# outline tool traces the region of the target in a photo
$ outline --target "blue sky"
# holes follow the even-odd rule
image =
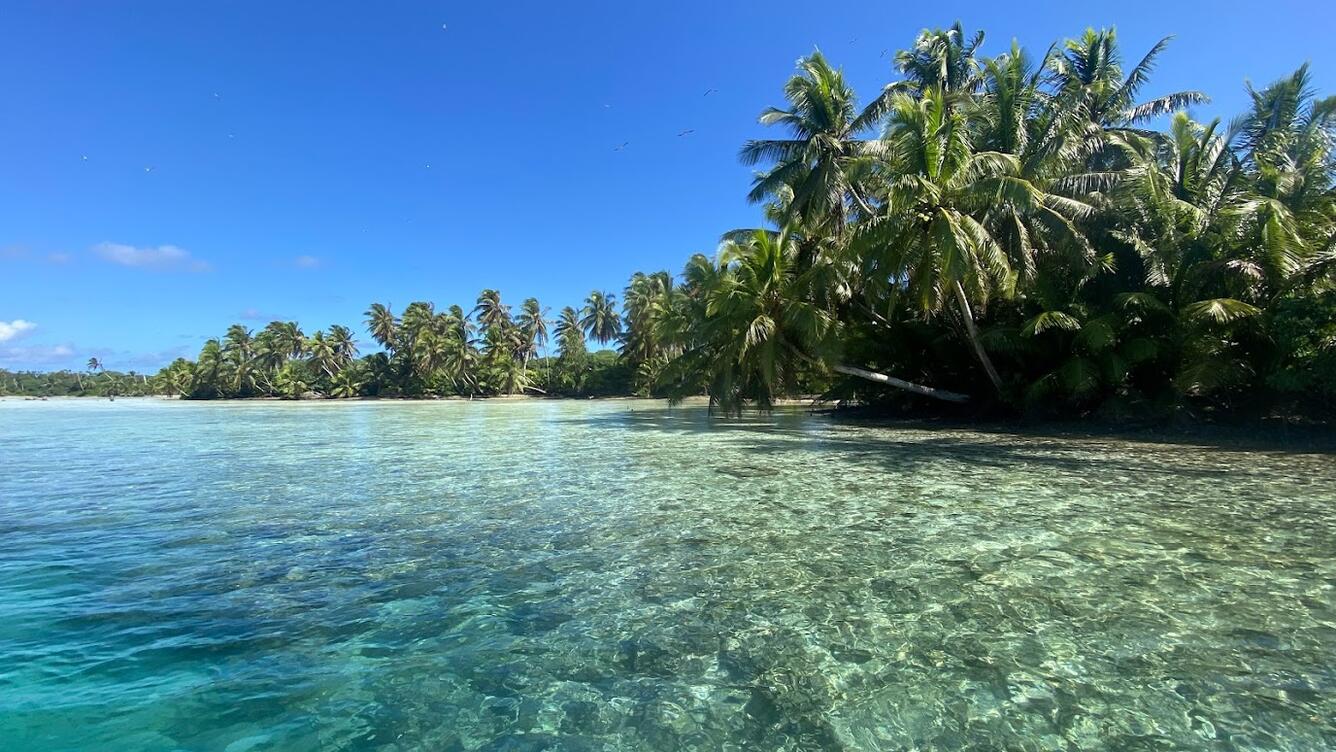
[[[1215,3],[840,3],[791,2],[563,3],[62,3],[8,1],[0,31],[0,368],[76,367],[95,354],[110,368],[153,370],[239,321],[258,328],[271,318],[297,318],[309,331],[340,322],[361,329],[362,311],[374,300],[401,308],[415,299],[470,305],[481,288],[496,287],[512,305],[533,294],[554,310],[577,303],[594,287],[619,292],[633,270],[679,269],[691,252],[713,252],[721,230],[758,224],[759,210],[744,200],[751,171],[735,160],[741,142],[764,132],[754,121],[762,107],[781,103],[780,89],[798,57],[820,46],[866,98],[894,77],[888,59],[922,28],[962,22],[988,32],[985,53],[1002,52],[1015,37],[1035,54],[1089,26],[1117,26],[1127,58],[1138,58],[1161,35],[1177,35],[1146,94],[1199,87],[1215,99],[1193,115],[1230,117],[1244,107],[1244,78],[1264,84],[1311,60],[1322,92],[1336,91],[1336,57],[1329,40],[1336,8],[1315,2]]]

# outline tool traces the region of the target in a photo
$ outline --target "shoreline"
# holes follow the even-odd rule
[[[342,398],[320,397],[296,400],[277,397],[259,397],[192,399],[163,395],[134,395],[116,396],[115,400],[150,400],[198,404],[277,403],[308,404],[347,403],[382,403],[497,402],[668,402],[667,397],[643,397],[631,395],[578,397],[516,394],[469,397],[454,395],[434,397],[381,397],[375,396]],[[0,395],[0,401],[108,401],[109,397],[94,395],[55,395],[47,397],[39,397],[23,395]],[[776,406],[789,407],[811,406],[815,411],[825,409],[819,401],[814,399],[792,398],[774,401]],[[708,396],[692,396],[684,399],[677,404],[708,406]]]
[[[969,419],[958,416],[885,414],[862,408],[841,408],[809,398],[777,400],[774,407],[785,412],[804,411],[845,426],[937,432],[970,432],[1034,439],[1085,441],[1105,439],[1153,444],[1207,447],[1225,451],[1275,451],[1293,453],[1336,454],[1336,424],[1294,421],[1281,417],[1214,420],[1173,420],[1120,423],[1104,419],[1067,420],[984,417]],[[161,395],[119,396],[115,401],[154,401],[226,406],[250,404],[331,405],[347,404],[520,403],[557,402],[651,404],[670,407],[667,398],[627,396],[571,397],[536,395],[503,395],[473,398],[453,396],[425,398],[382,397],[330,398],[295,400],[267,397],[190,400]],[[44,399],[17,395],[0,395],[0,402],[50,402],[109,401],[105,396],[52,396]],[[709,405],[707,396],[689,397],[671,407],[701,408]],[[742,414],[750,419],[764,413],[750,408]],[[732,418],[720,412],[718,419],[724,423]]]

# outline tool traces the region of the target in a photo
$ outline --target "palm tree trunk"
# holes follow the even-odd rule
[[[1000,378],[989,357],[980,342],[978,332],[966,294],[961,283],[957,280],[954,284],[957,300],[959,304],[969,340],[983,368],[999,395],[1003,393],[1003,389]]]
[[[861,368],[842,364],[836,364],[831,368],[836,372],[858,377],[877,383],[890,386],[916,394],[944,401],[960,403],[969,400],[966,395],[924,386]]]
[[[862,368],[843,364],[833,364],[830,368],[837,372],[857,377],[932,398],[952,402],[965,402],[970,398],[966,395],[925,386]],[[808,362],[819,366],[823,366],[823,361],[805,352],[801,348],[790,347],[789,350],[800,358]]]

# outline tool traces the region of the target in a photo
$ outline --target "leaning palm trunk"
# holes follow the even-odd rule
[[[890,386],[916,394],[944,401],[960,403],[969,400],[966,395],[925,386],[902,380],[891,376],[857,367],[840,364],[836,364],[831,367],[836,372],[861,378],[877,383]]]
[[[921,385],[884,374],[859,367],[836,363],[830,366],[833,371],[847,375],[853,376],[920,395],[944,401],[960,403],[969,400],[967,395],[934,388]],[[798,348],[792,351],[806,361],[819,365],[821,361]]]
[[[997,392],[1002,395],[1003,389],[1000,378],[990,359],[980,341],[978,332],[967,297],[962,285],[958,281],[954,283],[955,291],[969,340],[982,366]]]

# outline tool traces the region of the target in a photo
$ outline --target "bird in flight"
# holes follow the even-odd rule
[[[622,151],[628,146],[630,142],[628,141],[621,144],[614,148],[614,151]]]
[[[708,96],[712,94],[717,92],[717,89],[713,88],[711,88],[706,90],[703,96]]]
[[[685,129],[677,134],[678,137],[686,136],[694,133],[694,129]]]
[[[886,57],[887,54],[889,50],[884,48],[881,52],[880,57]]]
[[[87,155],[81,155],[81,160],[86,162],[89,159]]]

